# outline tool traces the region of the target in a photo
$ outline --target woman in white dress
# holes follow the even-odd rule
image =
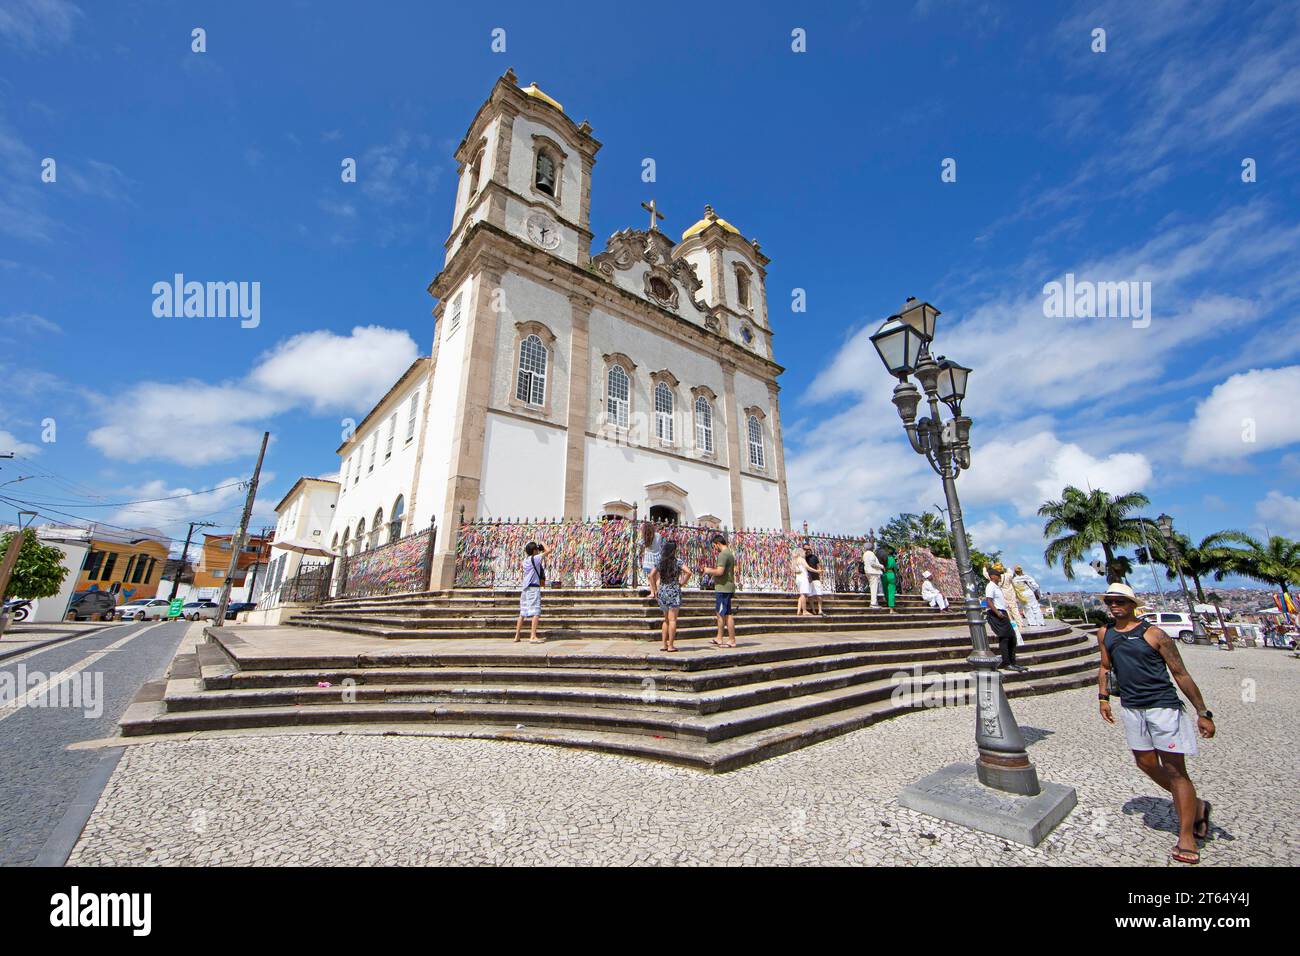
[[[932,574],[929,570],[921,572],[923,579],[921,589],[921,596],[930,606],[944,612],[948,607],[948,601],[946,597],[931,580]]]
[[[1014,569],[1013,583],[1015,588],[1017,599],[1021,606],[1026,625],[1030,627],[1045,627],[1045,620],[1038,598],[1039,584],[1032,576],[1025,572],[1022,566],[1017,565]]]

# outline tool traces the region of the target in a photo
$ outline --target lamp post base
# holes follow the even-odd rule
[[[975,765],[979,782],[985,786],[1007,793],[1022,796],[1035,796],[1042,792],[1034,765],[1029,760],[1027,754],[996,754],[982,751]]]
[[[1051,783],[1044,784],[1035,796],[1021,795],[987,787],[977,766],[969,764],[952,764],[905,788],[899,796],[899,804],[915,811],[1029,846],[1037,846],[1077,806],[1077,795],[1073,788]]]

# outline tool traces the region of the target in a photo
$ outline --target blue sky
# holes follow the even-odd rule
[[[910,294],[941,308],[939,350],[971,366],[974,468],[959,481],[975,538],[1059,582],[1042,564],[1036,504],[1070,482],[1144,493],[1196,537],[1228,526],[1300,536],[1300,418],[1293,413],[1300,384],[1300,7],[1286,3],[909,3],[604,6],[581,4],[125,3],[0,0],[0,446],[21,456],[0,466],[0,495],[46,503],[39,509],[181,534],[191,517],[235,524],[240,490],[125,507],[112,504],[223,486],[250,472],[262,428],[273,431],[258,522],[299,475],[332,472],[342,417],[359,418],[433,336],[427,284],[440,268],[457,172],[451,154],[494,81],[509,65],[591,123],[603,144],[595,169],[591,210],[597,238],[644,219],[639,203],[653,197],[679,232],[710,203],[771,256],[767,288],[778,356],[793,517],[830,530],[855,531],[940,500],[937,479],[907,446],[889,399],[891,385],[865,337]],[[151,286],[180,272],[193,279],[261,282],[261,322],[154,317]],[[1043,286],[1068,274],[1098,282],[1151,282],[1151,322],[1045,316]],[[358,183],[340,183],[339,162],[358,159]],[[207,30],[207,53],[191,52],[192,28]],[[794,288],[807,290],[807,313],[789,310]],[[640,181],[643,158],[656,159],[657,183]],[[57,160],[57,181],[41,182],[43,158]],[[506,30],[506,53],[491,52],[493,28]],[[793,29],[806,30],[807,53],[791,51]],[[1256,161],[1257,182],[1242,182],[1243,159]],[[941,181],[943,160],[956,160],[956,182]],[[1094,28],[1106,30],[1106,52],[1092,52]],[[41,440],[44,420],[56,422],[55,442]]]

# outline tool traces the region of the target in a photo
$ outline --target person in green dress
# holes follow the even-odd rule
[[[895,553],[892,549],[887,556],[883,578],[886,602],[891,614],[894,613],[897,581],[897,562]]]

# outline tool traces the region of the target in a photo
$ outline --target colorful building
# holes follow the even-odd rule
[[[194,588],[221,588],[230,565],[233,534],[214,535],[205,534],[198,561],[195,566],[193,584]],[[237,561],[233,582],[233,587],[243,587],[255,564],[259,569],[258,574],[264,573],[269,560],[271,536],[250,535],[246,540]]]
[[[119,603],[156,596],[169,550],[169,541],[162,537],[134,537],[96,530],[91,536],[90,549],[86,554],[76,585],[76,591],[104,590],[118,595]]]

